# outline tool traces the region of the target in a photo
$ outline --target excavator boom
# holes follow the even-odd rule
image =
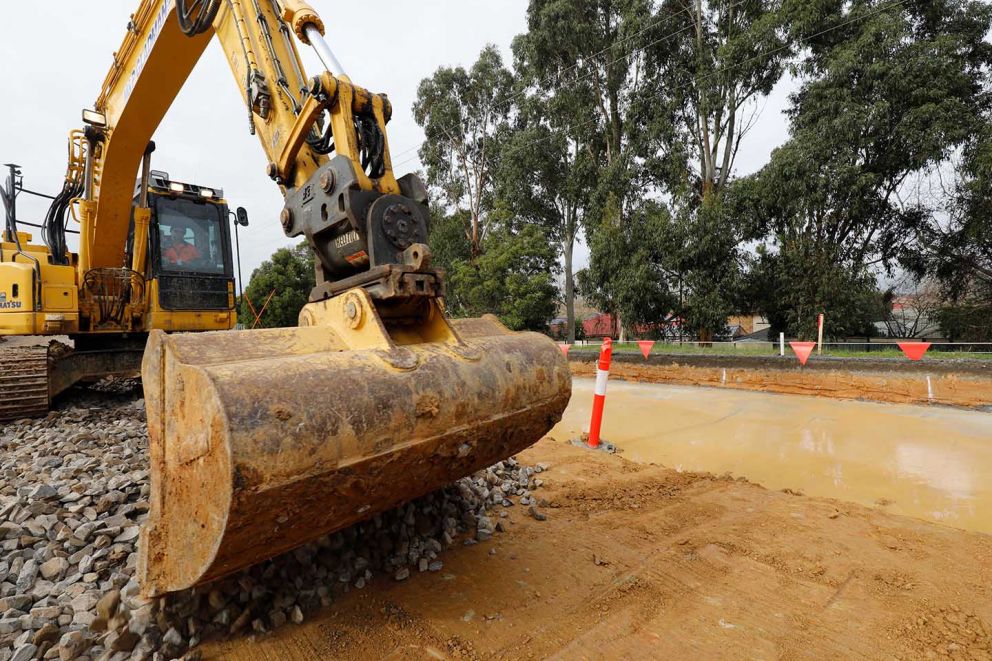
[[[140,191],[148,191],[151,136],[213,36],[219,41],[246,106],[246,129],[257,136],[265,156],[264,169],[286,198],[280,222],[287,236],[304,237],[315,254],[315,285],[294,329],[166,334],[161,327],[152,327],[141,367],[149,427],[151,477],[150,516],[141,533],[139,575],[146,595],[164,594],[212,580],[435,489],[530,446],[559,420],[571,394],[568,366],[555,344],[544,335],[510,332],[493,317],[452,321],[444,314],[444,274],[430,265],[427,189],[415,175],[394,177],[385,128],[393,112],[388,98],[351,83],[324,39],[324,24],[314,9],[302,0],[142,0],[93,109],[84,112],[85,132],[75,132],[70,172],[81,194],[70,203],[81,225],[80,250],[75,262],[80,282],[94,272],[124,273],[118,281],[138,283],[146,256],[138,249],[130,265],[120,263],[131,231],[136,245],[145,245],[151,213],[144,192],[134,204],[134,182],[140,171]],[[307,78],[297,51],[297,42],[314,48],[327,70]]]

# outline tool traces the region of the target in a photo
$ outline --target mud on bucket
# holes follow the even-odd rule
[[[425,332],[388,331],[369,308],[375,328],[343,329],[320,325],[299,328],[170,335],[155,330],[149,338],[142,370],[148,416],[151,468],[150,516],[140,535],[138,575],[147,596],[180,590],[227,575],[422,495],[520,451],[537,441],[559,420],[572,391],[568,365],[555,343],[540,334],[510,332],[493,317],[448,322],[439,314]]]

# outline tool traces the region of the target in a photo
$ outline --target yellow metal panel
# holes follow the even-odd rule
[[[30,312],[10,312],[6,310],[0,310],[0,336],[5,335],[32,335],[37,334],[35,323],[35,315]]]
[[[74,312],[59,313],[31,312],[11,312],[0,311],[0,335],[59,335],[78,332],[78,315]]]
[[[59,313],[48,312],[36,313],[35,326],[41,334],[50,335],[55,335],[73,333],[78,332],[79,328],[78,319],[78,314],[74,312]]]
[[[57,285],[53,286],[45,285],[43,288],[43,309],[47,311],[75,311],[77,306],[76,299],[76,288]]]
[[[48,253],[47,247],[42,244],[32,244],[33,235],[25,232],[18,231],[17,236],[20,242],[22,251],[32,253]],[[4,252],[5,260],[9,259],[7,252],[16,252],[17,248],[17,243],[0,240],[0,247]],[[0,236],[4,236],[5,232],[0,232]]]
[[[0,263],[0,318],[14,314],[33,311],[35,303],[33,286],[34,278],[34,265],[25,261],[16,262],[6,261]],[[6,322],[0,321],[0,327],[4,326]],[[5,260],[9,256],[5,254]]]
[[[45,285],[70,287],[75,288],[76,280],[76,272],[75,268],[71,266],[55,265],[44,263],[41,265],[42,273],[42,278]]]
[[[166,311],[158,310],[150,312],[145,330],[158,329],[169,331],[193,331],[226,330],[234,328],[236,321],[236,314],[232,311]]]
[[[12,243],[0,244],[3,260],[0,264],[0,335],[59,334],[78,331],[77,292],[74,267],[48,264],[48,250],[45,246],[28,244],[31,236],[19,232],[22,250],[38,260],[38,265],[22,256],[15,256],[17,246]],[[42,309],[36,310],[36,268],[40,270],[41,278],[40,286]]]

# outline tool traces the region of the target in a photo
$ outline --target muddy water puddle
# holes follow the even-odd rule
[[[992,414],[935,407],[857,402],[811,397],[665,385],[609,382],[602,437],[618,445],[627,459],[690,471],[729,472],[771,488],[800,490],[807,495],[829,497],[883,507],[888,511],[940,522],[964,529],[992,533]],[[593,379],[575,378],[572,398],[563,420],[550,434],[559,439],[571,438],[588,429],[593,392]]]

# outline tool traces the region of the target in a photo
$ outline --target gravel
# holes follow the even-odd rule
[[[135,578],[137,534],[148,513],[149,478],[144,406],[137,380],[114,380],[92,387],[101,392],[74,391],[58,410],[41,419],[19,421],[0,427],[0,661],[39,659],[99,660],[199,658],[194,648],[205,639],[252,632],[265,633],[289,623],[299,624],[342,592],[366,588],[376,575],[397,581],[412,580],[413,573],[442,571],[441,552],[458,542],[472,544],[486,541],[503,530],[506,509],[519,501],[535,519],[544,520],[532,491],[540,486],[534,476],[549,469],[545,463],[531,468],[509,459],[450,486],[215,583],[150,601],[141,600]]]

